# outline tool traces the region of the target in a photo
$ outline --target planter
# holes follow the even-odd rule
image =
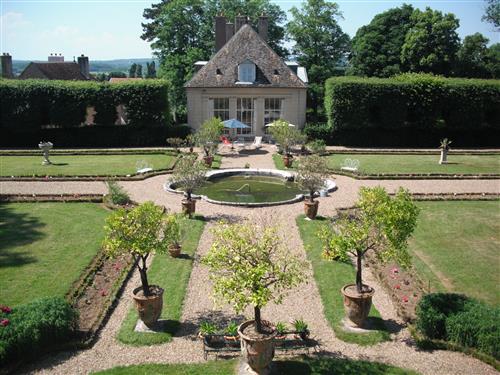
[[[342,294],[343,294],[344,308],[346,315],[350,322],[352,322],[354,326],[361,327],[363,326],[364,322],[368,316],[371,308],[372,302],[372,297],[376,291],[369,286],[363,285],[369,288],[369,291],[364,293],[358,293],[355,284],[349,284],[344,286],[341,290]]]
[[[305,215],[311,220],[316,218],[318,210],[319,202],[317,201],[312,201],[306,200],[305,202],[304,200],[304,205]]]
[[[292,165],[293,161],[293,157],[290,155],[284,155],[283,158],[284,165],[286,168],[290,168]]]
[[[207,167],[211,167],[212,165],[212,164],[214,157],[212,156],[204,156],[203,159],[204,162]]]
[[[154,285],[151,285],[150,288],[152,295],[148,297],[145,297],[142,292],[142,287],[135,288],[133,291],[133,298],[140,318],[147,327],[153,329],[157,321],[161,315],[163,303],[163,294],[164,290],[158,286]]]
[[[226,343],[229,347],[240,347],[240,337],[236,335],[236,336],[225,335],[224,338],[224,339]]]
[[[168,246],[168,250],[170,255],[171,256],[175,258],[180,256],[181,252],[181,245],[179,244],[172,244]]]
[[[257,374],[262,375],[271,374],[270,365],[273,359],[275,350],[275,342],[276,332],[274,329],[272,333],[263,337],[257,338],[252,337],[244,333],[244,330],[248,327],[254,324],[254,320],[250,321],[247,321],[241,324],[238,329],[238,333],[241,338],[241,348],[244,364],[240,369],[239,374]]]
[[[446,164],[447,162],[447,158],[448,150],[442,149],[441,150],[440,159],[439,164]]]
[[[182,212],[187,215],[192,216],[195,212],[196,201],[193,199],[189,200],[187,199],[183,199],[181,203],[182,205]]]

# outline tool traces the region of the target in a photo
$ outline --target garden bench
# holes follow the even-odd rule
[[[343,163],[342,162],[341,169],[342,171],[357,172],[359,167],[359,160],[355,159],[346,158]]]

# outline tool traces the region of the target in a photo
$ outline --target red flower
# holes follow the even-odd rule
[[[409,299],[408,298],[407,296],[403,296],[402,299],[403,302],[407,303]]]
[[[104,290],[101,290],[101,296],[106,296],[107,294],[106,290],[102,289]]]
[[[10,307],[6,306],[0,306],[0,310],[4,313],[8,313],[7,314],[11,312],[13,310]]]
[[[400,285],[398,284],[397,284],[393,287],[396,289],[400,289]]]
[[[1,320],[0,321],[0,325],[4,327],[6,327],[10,323],[9,319],[3,319]]]

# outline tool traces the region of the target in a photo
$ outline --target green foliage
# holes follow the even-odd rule
[[[191,194],[205,182],[207,169],[202,162],[196,160],[198,156],[194,155],[184,156],[178,160],[176,166],[170,179],[170,182],[174,183],[184,191],[187,195],[188,199],[191,199]]]
[[[108,190],[108,194],[110,199],[113,204],[118,205],[125,205],[131,202],[131,200],[127,193],[116,181],[110,180],[111,181],[107,181]]]
[[[146,63],[146,74],[145,78],[151,79],[152,78],[156,78],[156,64],[154,60],[151,63],[147,62]]]
[[[308,191],[310,199],[313,202],[314,194],[325,186],[325,181],[328,176],[329,172],[325,158],[317,155],[311,155],[300,158],[297,168],[297,174],[295,180],[301,188]]]
[[[184,235],[185,229],[186,231],[184,220],[178,216],[174,214],[168,214],[165,218],[165,229],[163,233],[163,239],[169,244],[176,245],[180,245],[182,241]]]
[[[137,65],[136,63],[133,63],[130,68],[129,71],[129,75],[128,73],[129,78],[134,78],[136,77]]]
[[[218,118],[213,117],[213,118],[206,120],[201,126],[195,134],[196,144],[204,150],[205,156],[212,156],[216,153],[222,132],[224,128],[223,122]]]
[[[232,336],[237,336],[238,334],[238,329],[239,325],[235,321],[231,321],[226,327],[224,331],[225,334]]]
[[[200,324],[199,332],[203,335],[206,335],[215,334],[218,332],[218,328],[214,323],[207,321],[202,321]]]
[[[405,74],[390,79],[343,77],[330,78],[326,84],[325,108],[332,131],[367,129],[413,130],[466,130],[497,129],[500,122],[500,80],[477,80],[450,78],[448,79],[429,75],[415,74]]]
[[[6,313],[0,312],[0,320],[8,319],[9,323],[5,326],[0,326],[0,365],[4,366],[8,363],[14,361],[32,359],[49,350],[62,344],[70,339],[76,327],[77,313],[62,297],[52,297],[50,298],[37,299],[32,302],[12,308],[11,313]]]
[[[459,294],[436,293],[424,296],[417,307],[417,328],[429,338],[450,341],[466,348],[473,348],[499,359],[500,355],[500,309]]]
[[[489,50],[487,46],[489,40],[480,33],[474,33],[476,34],[466,36],[457,54],[457,64],[456,75],[461,77],[482,78],[490,78],[494,72],[489,71],[490,66],[488,65],[490,57]]]
[[[500,1],[498,0],[486,0],[488,5],[482,18],[482,20],[491,23],[498,30],[500,30]]]
[[[305,142],[305,136],[300,133],[300,131],[293,126],[289,126],[289,124],[286,120],[279,119],[274,122],[269,128],[269,132],[272,136],[274,140],[278,143],[284,155],[291,155],[291,148],[296,145]]]
[[[313,154],[322,155],[326,152],[326,144],[324,140],[322,139],[313,139],[315,140],[311,141],[306,144],[306,148]]]
[[[293,7],[289,10],[293,19],[286,26],[288,35],[296,42],[293,51],[299,63],[307,68],[309,83],[308,93],[312,107],[316,114],[323,101],[325,80],[334,74],[340,60],[349,50],[349,36],[343,32],[338,22],[342,17],[338,4],[328,2],[324,0],[308,0],[303,2],[300,9]]]
[[[128,126],[153,126],[164,125],[169,122],[167,93],[168,85],[164,80],[152,80],[111,84],[106,82],[31,80],[0,80],[0,94],[2,98],[2,110],[0,114],[0,127],[30,130],[37,130],[46,125],[53,125],[64,128],[79,127],[85,120],[87,107],[94,106],[96,111],[95,121],[96,125],[113,125],[117,118],[116,107],[120,103],[126,107]]]
[[[178,152],[179,152],[179,147],[181,147],[184,142],[185,141],[181,138],[177,137],[171,137],[166,139],[167,143],[171,146]]]
[[[298,332],[306,332],[308,329],[308,324],[302,319],[297,319],[292,323],[294,327],[294,329]]]
[[[412,25],[406,34],[404,43],[401,50],[401,61],[410,71],[417,72],[431,72],[437,74],[443,74],[447,75],[451,72],[459,46],[459,38],[457,32],[459,25],[458,19],[451,13],[443,15],[440,11],[433,10],[427,6],[426,11],[414,10],[411,16],[410,21]]]
[[[287,327],[285,323],[283,322],[278,322],[275,324],[275,328],[278,335],[282,335],[287,331]]]
[[[210,268],[209,278],[213,283],[214,296],[231,304],[237,313],[242,312],[249,304],[259,309],[265,306],[269,302],[281,303],[287,291],[305,280],[303,270],[304,264],[298,258],[291,256],[289,251],[283,245],[276,228],[271,226],[262,227],[250,224],[229,224],[221,223],[213,229],[215,239],[207,255],[202,258],[202,263]],[[259,323],[260,316],[256,316],[257,327]]]
[[[412,24],[410,20],[414,10],[412,6],[404,3],[401,7],[392,8],[382,13],[376,15],[369,24],[358,29],[355,36],[352,41],[352,50],[350,58],[351,67],[349,73],[356,75],[367,76],[388,77],[403,71],[401,64],[401,52],[405,37]]]

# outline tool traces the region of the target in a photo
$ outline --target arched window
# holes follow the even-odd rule
[[[254,63],[249,60],[244,60],[238,67],[238,81],[241,82],[254,82],[256,77],[256,67]]]

